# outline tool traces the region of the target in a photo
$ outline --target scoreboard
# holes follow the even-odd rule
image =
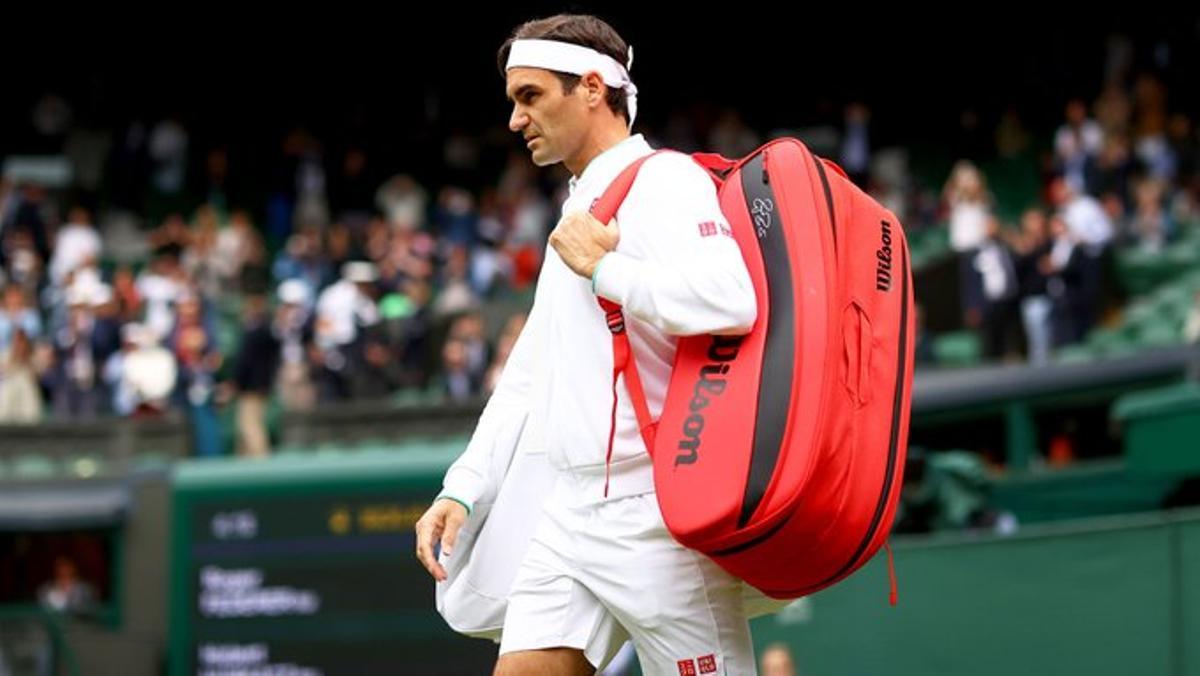
[[[173,477],[171,581],[170,674],[208,676],[332,676],[342,674],[489,674],[496,656],[495,643],[462,637],[450,630],[434,608],[434,580],[415,558],[414,525],[436,493],[451,456],[443,452],[425,453],[407,450],[403,452],[276,458],[260,461],[196,461],[180,464]]]

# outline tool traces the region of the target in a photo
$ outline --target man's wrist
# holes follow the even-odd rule
[[[444,493],[439,495],[435,498],[435,502],[438,500],[445,499],[453,501],[461,505],[466,509],[468,516],[469,516],[473,508],[467,502],[459,498]]]
[[[591,290],[594,295],[596,292],[596,282],[601,265],[606,257],[611,252],[606,252],[594,263],[590,277],[591,283]]]

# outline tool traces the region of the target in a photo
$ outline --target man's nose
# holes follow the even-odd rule
[[[513,111],[510,117],[509,127],[512,132],[520,132],[528,123],[528,117],[525,113],[521,111],[519,107],[514,107]]]

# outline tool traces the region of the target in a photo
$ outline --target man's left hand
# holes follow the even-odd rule
[[[597,264],[604,255],[615,248],[619,240],[619,229],[614,218],[607,227],[587,212],[574,212],[566,215],[560,220],[550,236],[549,242],[569,268],[581,276],[590,279]]]

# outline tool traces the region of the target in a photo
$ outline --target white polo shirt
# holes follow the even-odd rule
[[[646,161],[616,216],[621,236],[616,249],[602,257],[593,282],[572,272],[549,245],[538,280],[533,307],[467,447],[445,476],[443,493],[470,504],[496,496],[490,469],[492,444],[504,419],[529,412],[517,453],[545,453],[551,465],[574,485],[570,493],[581,505],[604,500],[605,464],[612,405],[612,338],[595,294],[623,305],[629,335],[652,419],[659,418],[674,359],[678,336],[711,333],[747,333],[756,319],[756,297],[749,273],[719,207],[715,186],[708,173],[685,154],[667,153]],[[637,427],[636,416],[622,376],[617,386],[618,406],[608,497],[612,499],[654,491],[652,465]],[[562,214],[586,210],[632,161],[654,152],[639,133],[606,150],[591,161],[580,176],[572,178]]]

